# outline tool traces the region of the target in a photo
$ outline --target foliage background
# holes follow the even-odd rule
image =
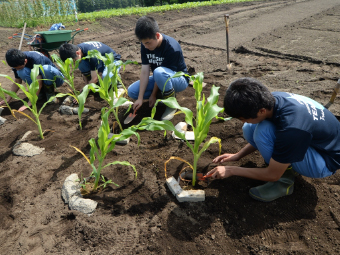
[[[80,20],[88,20],[93,21],[100,18],[110,18],[108,17],[136,14],[144,14],[148,13],[199,7],[227,3],[244,2],[257,1],[259,0],[228,0],[208,1],[160,0],[73,0],[0,0],[0,7],[2,11],[0,13],[0,26],[7,27],[23,27],[26,21],[28,27],[35,27],[44,24],[62,23],[65,25]],[[75,2],[78,14],[76,20],[75,13],[74,4]]]

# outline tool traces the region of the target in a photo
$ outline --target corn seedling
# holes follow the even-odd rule
[[[54,54],[51,56],[58,66],[59,66],[60,70],[64,76],[64,80],[70,87],[70,93],[62,94],[60,95],[67,96],[65,95],[70,96],[74,98],[77,102],[79,107],[78,108],[78,113],[79,125],[82,130],[81,116],[84,110],[85,102],[86,102],[87,94],[82,93],[81,95],[79,91],[75,89],[74,82],[74,71],[78,68],[80,60],[78,60],[74,62],[72,58],[70,58],[66,59],[64,63],[58,55]]]
[[[5,107],[7,107],[10,111],[13,117],[16,118],[13,111],[12,110],[9,105],[6,99],[5,93],[6,94],[7,94],[11,91],[8,91],[2,88],[1,83],[0,84],[0,98],[4,101],[6,105]]]
[[[84,87],[81,95],[86,98],[90,90],[95,93],[99,93],[99,96],[103,99],[109,104],[109,108],[114,110],[111,112],[113,113],[121,131],[123,130],[122,126],[119,120],[118,115],[119,106],[120,106],[130,100],[123,97],[124,93],[118,95],[118,86],[117,88],[118,81],[121,83],[124,90],[127,95],[127,91],[118,73],[119,68],[123,68],[125,71],[125,66],[132,63],[137,65],[137,61],[128,61],[124,62],[120,61],[115,62],[114,57],[112,53],[108,54],[104,57],[96,50],[90,50],[85,58],[97,58],[98,60],[102,60],[107,68],[107,75],[102,79],[98,74],[99,85],[95,84],[89,84]],[[112,77],[109,76],[112,72]]]
[[[140,130],[146,129],[151,131],[156,130],[174,131],[175,135],[184,140],[193,153],[194,157],[193,165],[180,158],[169,158],[172,159],[177,159],[186,163],[193,171],[192,185],[195,186],[198,160],[203,152],[213,143],[219,143],[219,153],[221,150],[221,140],[215,136],[211,138],[201,146],[201,145],[207,136],[212,119],[218,117],[218,114],[224,110],[217,105],[219,95],[218,91],[219,87],[212,86],[210,96],[206,99],[204,94],[202,95],[203,72],[198,74],[190,77],[194,82],[193,86],[195,90],[195,97],[197,102],[196,109],[196,117],[194,117],[193,113],[190,109],[180,106],[177,101],[176,98],[172,97],[165,100],[157,100],[152,112],[152,117],[144,118],[138,126]],[[181,113],[185,114],[185,120],[193,129],[195,139],[193,145],[188,141],[186,139],[184,134],[178,131],[170,121],[158,121],[153,119],[156,111],[156,106],[160,101],[171,108],[175,108],[181,110],[175,114]],[[180,72],[171,77],[174,78],[184,75],[184,73]],[[168,160],[165,164],[165,176],[166,174],[166,164]]]
[[[39,70],[40,68],[43,73],[44,71],[41,65],[34,65],[34,67],[31,71],[30,75],[32,82],[29,86],[26,82],[26,86],[15,82],[10,76],[0,74],[0,76],[4,77],[8,79],[17,85],[25,94],[31,103],[31,107],[29,106],[27,102],[20,98],[15,92],[11,91],[3,91],[7,94],[13,98],[21,101],[31,112],[34,116],[35,120],[28,115],[22,112],[20,112],[16,110],[11,110],[13,111],[22,114],[33,121],[38,127],[39,133],[41,139],[44,139],[40,121],[39,117],[42,111],[47,104],[53,101],[55,97],[61,97],[64,95],[60,94],[59,94],[53,97],[49,97],[51,98],[46,102],[44,104],[38,112],[38,110],[36,104],[38,100],[38,96],[37,93],[39,89],[39,81],[42,81],[36,78],[39,74]]]
[[[139,134],[135,132],[132,128],[124,129],[120,134],[114,135],[110,138],[108,138],[110,131],[110,127],[108,122],[108,118],[110,113],[113,109],[102,108],[101,113],[102,123],[99,129],[98,134],[98,139],[97,141],[93,138],[88,141],[91,147],[90,152],[90,159],[80,150],[72,145],[78,152],[82,154],[87,161],[91,166],[93,170],[91,176],[95,177],[94,187],[93,190],[97,189],[100,178],[102,178],[101,171],[105,168],[109,166],[118,164],[132,167],[135,173],[135,178],[137,178],[137,172],[135,166],[126,161],[117,161],[106,164],[105,166],[103,165],[106,155],[114,149],[116,142],[121,141],[126,139],[132,135],[135,135],[138,139],[138,145],[140,141]],[[104,178],[104,184],[105,188],[108,183],[112,183],[118,186],[110,180],[106,182]]]

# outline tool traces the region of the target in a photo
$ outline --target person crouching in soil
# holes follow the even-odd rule
[[[323,178],[334,174],[340,167],[340,123],[332,113],[323,106],[310,98],[295,94],[283,92],[271,92],[261,82],[252,78],[240,78],[230,84],[224,99],[224,110],[230,116],[243,121],[243,134],[248,144],[236,154],[224,154],[215,158],[212,162],[217,163],[237,161],[258,149],[268,166],[263,168],[248,168],[233,166],[218,166],[207,173],[212,175],[212,179],[220,179],[232,176],[240,176],[269,182],[261,186],[250,188],[249,193],[252,198],[265,202],[270,202],[280,197],[292,194],[294,186],[294,179],[297,174],[313,178]]]
[[[166,84],[167,79],[176,73],[181,71],[186,74],[188,74],[181,47],[177,41],[171,37],[161,33],[160,32],[157,22],[152,17],[144,16],[138,19],[135,29],[135,34],[141,43],[141,57],[142,65],[140,79],[128,87],[128,96],[136,100],[133,106],[133,110],[137,110],[143,105],[143,99],[149,99],[149,107],[153,107],[156,101],[157,97],[164,99],[171,97],[175,97],[175,93],[183,91],[188,87],[189,79],[187,76],[182,76],[177,78],[171,79],[170,78]],[[162,119],[172,119],[174,111],[172,114],[163,114]],[[153,74],[150,77],[150,68]]]
[[[39,89],[37,93],[39,99],[44,99],[47,101],[53,96],[55,95],[55,86],[60,87],[64,82],[62,73],[57,68],[48,57],[39,52],[35,51],[27,51],[23,52],[17,49],[9,49],[6,53],[6,60],[7,64],[11,67],[14,73],[15,79],[15,83],[12,84],[11,91],[16,92],[20,89],[16,84],[22,84],[22,80],[28,84],[31,84],[32,82],[30,75],[34,65],[42,65],[44,72],[39,69],[39,75],[36,77],[39,81]],[[23,111],[28,108],[24,105],[25,106],[20,107],[18,111]],[[9,102],[12,100],[12,97],[8,96],[5,101]],[[5,104],[4,99],[0,104],[1,105]],[[31,102],[28,102],[28,105],[31,106]],[[56,100],[51,102],[58,102]]]
[[[106,53],[108,54],[113,53],[114,58],[114,62],[117,63],[121,59],[121,55],[117,53],[111,48],[103,43],[95,41],[90,41],[88,42],[81,43],[77,45],[66,43],[61,45],[59,49],[59,53],[61,60],[65,62],[66,59],[71,58],[75,61],[79,59],[81,60],[78,67],[82,74],[85,85],[93,83],[96,84],[98,83],[98,78],[97,74],[104,79],[107,74],[107,68],[102,60],[96,58],[82,59],[82,58],[87,56],[90,50],[97,50],[104,57]],[[114,74],[110,73],[110,77]],[[76,103],[76,101],[73,102]]]

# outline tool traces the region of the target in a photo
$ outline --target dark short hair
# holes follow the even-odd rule
[[[135,34],[139,40],[148,39],[156,39],[156,33],[159,32],[159,28],[157,23],[153,17],[148,16],[144,16],[140,18],[139,18],[136,24],[135,30]]]
[[[264,108],[270,110],[274,107],[275,99],[267,87],[265,86],[259,81],[253,78],[246,77],[240,78],[232,82],[229,86],[226,92],[224,100],[224,108],[226,113],[230,116],[236,118],[252,119],[257,118],[257,114],[260,109]]]
[[[79,47],[73,44],[65,43],[61,45],[59,49],[59,53],[61,60],[65,62],[65,60],[71,57],[73,59],[75,59],[77,55],[76,52],[79,48]]]
[[[26,57],[27,58],[25,54],[21,51],[17,49],[13,48],[11,49],[9,49],[6,53],[6,60],[7,64],[11,67],[17,67],[23,65],[24,65],[25,61]]]

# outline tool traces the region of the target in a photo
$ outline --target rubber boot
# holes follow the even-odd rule
[[[178,109],[171,108],[167,106],[166,107],[164,113],[162,115],[161,120],[171,120],[174,116],[174,115],[177,110]],[[171,97],[175,97],[175,90],[172,88],[171,90],[163,92],[162,99],[166,99]]]
[[[44,90],[46,97],[46,101],[48,101],[51,97],[55,96],[54,90],[54,86],[52,85],[49,86],[45,85],[44,86]],[[57,98],[55,98],[49,103],[52,104],[57,102]]]
[[[267,182],[266,184],[256,187],[251,188],[249,191],[250,196],[255,199],[264,202],[270,202],[278,198],[292,194],[294,189],[294,182],[296,174],[296,173],[292,168],[290,165],[279,180],[275,182]]]

